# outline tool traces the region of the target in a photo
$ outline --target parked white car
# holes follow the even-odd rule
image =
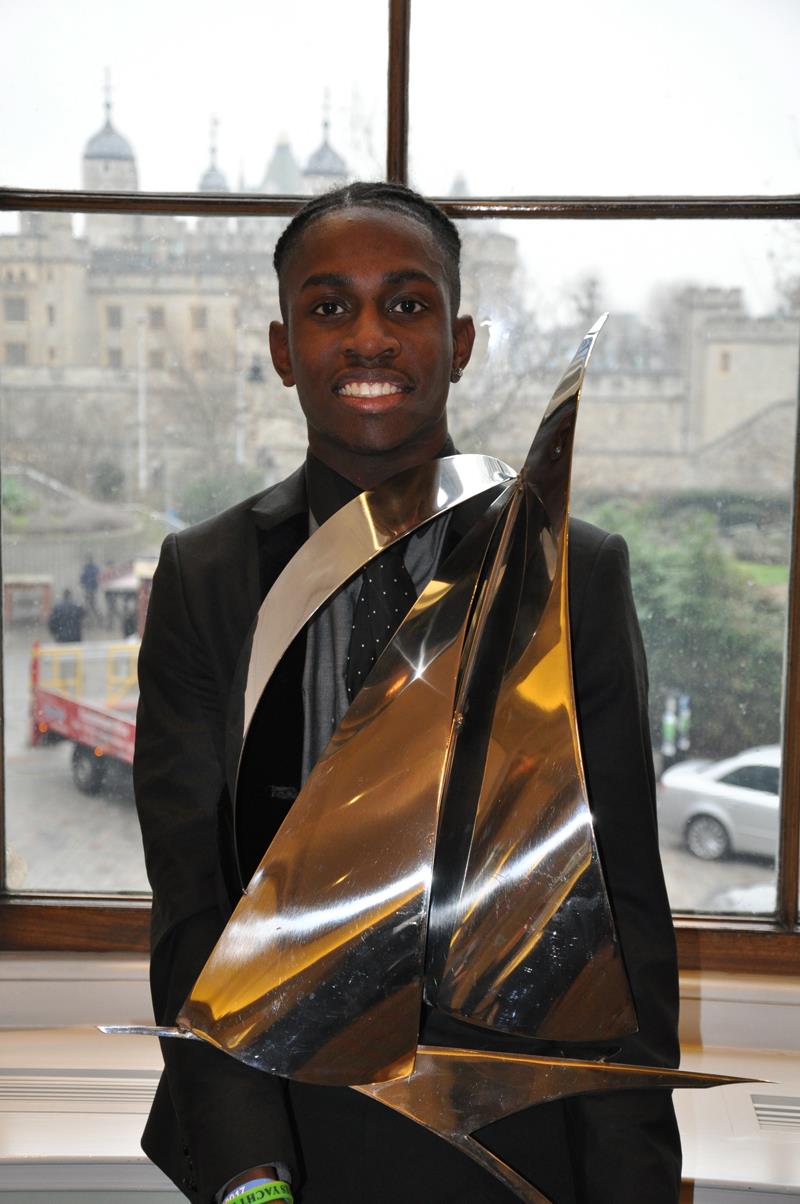
[[[689,760],[674,765],[662,774],[658,790],[658,814],[660,831],[678,837],[695,856],[703,860],[717,860],[735,853],[749,853],[774,858],[777,850],[779,810],[780,749],[776,744],[747,750],[723,761]]]

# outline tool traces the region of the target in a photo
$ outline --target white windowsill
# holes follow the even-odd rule
[[[108,1023],[152,1023],[147,959],[137,955],[51,954],[0,953],[0,1026],[16,1028]],[[729,1046],[800,1051],[800,977],[788,977],[688,972],[681,974],[681,1041],[684,1046]]]
[[[91,1026],[101,1023],[151,1023],[145,958],[124,956],[0,954],[0,996],[3,1000],[0,1039],[0,1204],[12,1204],[19,1192],[56,1191],[65,1204],[73,1200],[100,1204],[129,1195],[138,1204],[164,1204],[181,1198],[139,1152],[139,1137],[159,1071],[160,1049],[153,1039],[102,1035]],[[695,1204],[771,1204],[800,1195],[800,1160],[797,1156],[800,1111],[795,1129],[760,1129],[751,1094],[800,1099],[800,979],[689,974],[681,976],[683,1068],[772,1080],[772,1084],[675,1093],[684,1146],[684,1175],[695,1181]]]

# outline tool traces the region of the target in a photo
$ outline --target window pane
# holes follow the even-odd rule
[[[279,310],[271,256],[282,221],[159,218],[23,214],[17,232],[0,238],[0,297],[17,297],[24,276],[27,319],[21,324],[0,301],[0,403],[2,410],[2,558],[4,575],[5,755],[8,882],[13,890],[144,891],[147,886],[130,783],[138,639],[157,551],[166,532],[212,514],[291,471],[305,454],[304,429],[296,402],[268,366],[266,329]]]
[[[744,764],[759,766],[760,791],[775,790],[779,764],[780,719],[800,330],[800,228],[769,222],[464,222],[464,308],[474,314],[479,335],[473,360],[451,399],[452,426],[460,449],[490,451],[518,467],[550,393],[584,331],[604,309],[612,313],[591,361],[578,426],[571,512],[628,538],[634,589],[649,658],[651,686],[651,728],[659,773],[659,809],[662,849],[672,905],[680,911],[758,912],[774,910],[778,796],[720,786],[717,776]]]
[[[4,7],[4,44],[14,47],[0,79],[0,109],[15,116],[0,128],[0,185],[98,190],[314,192],[351,178],[382,178],[385,168],[387,6],[377,0],[342,0],[334,6],[311,0],[295,6],[232,1],[221,14],[218,6],[205,2],[144,0],[130,7],[87,0],[78,7],[47,0]],[[103,90],[107,65],[111,75],[110,94]]]
[[[425,192],[523,195],[779,193],[797,191],[797,124],[800,101],[796,85],[796,48],[800,35],[800,7],[791,0],[676,0],[660,7],[631,0],[567,0],[554,6],[501,0],[488,6],[479,0],[428,0],[413,6],[410,108],[410,158],[412,178]]]
[[[451,423],[458,446],[521,462],[547,399],[583,332],[604,307],[613,313],[591,364],[578,428],[573,513],[624,533],[630,543],[634,586],[650,660],[653,737],[660,770],[696,775],[694,782],[664,782],[661,791],[662,846],[673,905],[680,909],[759,912],[773,909],[776,806],[745,817],[706,810],[687,846],[688,795],[709,803],[696,781],[702,770],[764,748],[756,763],[776,772],[800,328],[800,230],[785,222],[464,222],[464,310],[474,313],[478,334],[473,361],[452,396]],[[108,729],[51,745],[60,701],[97,705],[120,740],[129,740],[133,696],[129,632],[137,629],[157,548],[165,531],[199,519],[289,473],[304,455],[305,431],[293,391],[282,388],[267,359],[265,331],[279,307],[270,258],[281,220],[184,219],[27,214],[20,233],[0,239],[0,295],[26,297],[26,322],[2,319],[3,548],[6,675],[7,828],[10,882],[23,889],[137,889],[145,883],[126,773],[113,768],[93,796],[99,750],[125,762],[130,743],[110,750]],[[67,587],[86,610],[78,649],[58,640],[75,616],[63,610],[49,631],[48,613]],[[52,709],[29,715],[33,663]],[[697,858],[725,851],[725,840],[709,818],[721,824],[733,853],[701,865]],[[71,763],[74,743],[83,744],[74,773]],[[22,359],[7,354],[9,343],[25,349]],[[51,646],[33,659],[33,641]]]

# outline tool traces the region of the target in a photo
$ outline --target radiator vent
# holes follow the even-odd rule
[[[129,1074],[124,1077],[72,1074],[54,1075],[50,1073],[40,1074],[28,1071],[23,1073],[0,1073],[0,1112],[38,1111],[148,1112],[155,1090],[157,1078],[152,1072],[139,1076]]]
[[[800,1097],[773,1095],[750,1095],[760,1130],[800,1130]]]

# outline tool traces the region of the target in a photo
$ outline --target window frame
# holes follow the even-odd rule
[[[779,848],[777,863],[777,905],[774,917],[766,918],[673,915],[681,969],[766,974],[796,974],[800,950],[798,922],[798,888],[800,876],[800,739],[792,737],[791,724],[784,719]],[[0,877],[0,951],[34,951],[142,953],[147,951],[150,907],[147,897],[28,895],[7,893]],[[432,198],[455,219],[586,220],[652,219],[729,220],[800,219],[800,196],[561,197],[462,197]],[[16,210],[190,215],[195,216],[292,216],[304,202],[304,197],[241,194],[115,193],[0,188],[0,210]],[[389,36],[387,86],[387,180],[408,183],[408,102],[411,0],[388,0]],[[800,715],[800,421],[796,435],[784,696],[784,717]],[[5,848],[4,788],[0,797],[0,837]]]

